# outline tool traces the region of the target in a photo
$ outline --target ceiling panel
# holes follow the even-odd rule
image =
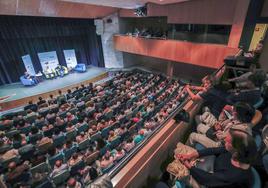
[[[139,7],[144,5],[149,2],[153,3],[162,4],[168,4],[181,2],[188,1],[190,0],[62,0],[60,1],[65,1],[79,3],[91,4],[98,5],[108,6],[120,8],[124,8],[131,9]]]
[[[58,17],[81,18],[101,18],[111,14],[119,10],[118,8],[103,6],[88,4],[77,3],[69,2],[54,0],[0,0],[0,15],[13,15],[36,16],[41,16]]]

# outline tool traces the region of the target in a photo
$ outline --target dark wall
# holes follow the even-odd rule
[[[124,63],[124,67],[127,68],[132,67],[136,67],[136,66],[145,68],[149,70],[165,73],[164,74],[168,73],[167,72],[167,66],[170,61],[165,60],[157,58],[148,57],[140,55],[133,54],[127,53],[123,53]],[[201,82],[201,79],[205,76],[214,72],[216,70],[208,68],[194,65],[176,62],[172,62],[174,66],[174,70],[173,75],[179,78],[184,79],[189,81],[191,80],[197,83]]]
[[[165,17],[140,17],[138,18],[120,18],[119,23],[120,30],[120,34],[125,34],[128,32],[134,32],[134,29],[137,28],[140,30],[144,29],[145,28],[151,28],[155,30],[159,30],[166,31],[168,28],[167,22],[167,18]]]
[[[28,54],[30,55],[36,71],[37,72],[41,70],[41,66],[38,57],[37,53],[51,51],[56,51],[60,64],[65,65],[66,64],[63,52],[64,49],[75,49],[78,63],[92,64],[93,65],[103,67],[104,65],[101,42],[100,37],[96,35],[96,29],[94,25],[94,21],[90,19],[73,19],[59,18],[37,17],[6,16],[5,16],[0,16],[0,85],[14,82],[18,82],[19,78],[25,71],[24,65],[22,61],[21,56]]]

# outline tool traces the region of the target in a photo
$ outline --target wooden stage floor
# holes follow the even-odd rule
[[[35,86],[31,86],[27,87],[23,86],[20,82],[6,85],[0,87],[0,98],[10,96],[0,102],[0,111],[3,111],[22,106],[26,104],[31,100],[35,102],[37,101],[39,96],[46,98],[51,94],[56,96],[59,89],[61,89],[64,93],[68,89],[73,89],[73,88],[82,84],[87,84],[91,82],[96,82],[107,77],[108,77],[108,73],[105,68],[101,68],[90,66],[85,73],[77,73],[77,72],[69,74],[61,78],[59,77],[55,79],[49,80],[45,80],[37,85]]]

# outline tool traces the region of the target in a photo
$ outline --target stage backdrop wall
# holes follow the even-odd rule
[[[58,59],[60,64],[66,66],[66,62],[63,50],[74,49],[76,54],[77,63],[83,63],[100,67],[104,67],[104,63],[100,36],[96,36],[96,29],[94,25],[94,21],[91,19],[75,19],[59,18],[37,17],[7,16],[0,16],[0,85],[11,83],[19,81],[19,77],[26,71],[21,57],[26,54],[29,54],[36,72],[42,70],[38,54],[43,52],[56,51]]]

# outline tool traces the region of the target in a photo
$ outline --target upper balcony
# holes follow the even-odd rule
[[[238,51],[238,49],[229,47],[226,45],[213,44],[201,43],[196,43],[183,41],[173,40],[168,40],[157,38],[147,38],[137,37],[122,35],[114,35],[114,46],[116,50],[129,53],[142,55],[152,57],[168,60],[176,62],[180,62],[195,65],[216,69],[220,67],[223,63],[224,57],[231,55],[235,55]]]

